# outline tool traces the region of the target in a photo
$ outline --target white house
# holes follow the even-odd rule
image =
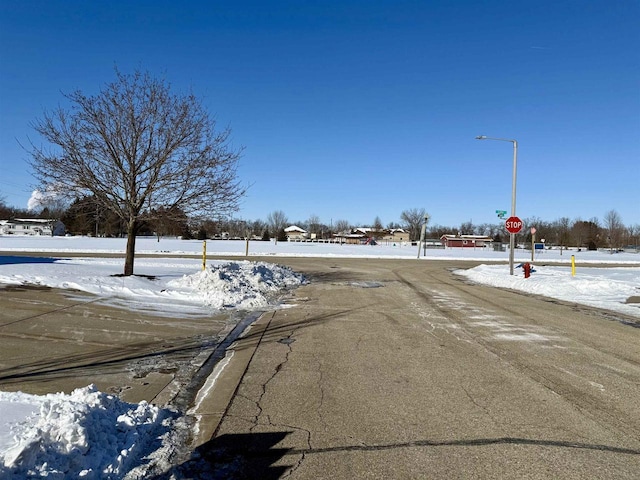
[[[14,219],[12,220],[0,220],[0,235],[16,235],[41,236],[64,235],[65,231],[65,227],[63,223],[58,220],[52,219]]]
[[[286,236],[288,241],[299,241],[306,240],[307,236],[308,236],[307,231],[295,225],[293,225],[284,229]]]
[[[410,240],[409,231],[401,228],[394,229],[384,229],[382,239],[383,241],[400,242],[406,242]]]

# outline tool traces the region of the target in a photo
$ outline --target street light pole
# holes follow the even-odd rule
[[[475,138],[478,140],[491,140],[512,142],[513,146],[513,163],[512,186],[512,194],[511,215],[512,217],[516,216],[516,189],[517,167],[517,141],[514,139],[495,138],[482,135]],[[510,233],[510,246],[509,263],[510,275],[514,275],[514,261],[515,239],[515,234]]]

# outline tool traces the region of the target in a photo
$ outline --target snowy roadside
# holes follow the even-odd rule
[[[98,478],[121,479],[143,478],[146,470],[163,464],[184,429],[185,419],[175,411],[150,405],[145,402],[129,404],[89,386],[67,394],[59,393],[39,396],[22,393],[0,392],[0,478]],[[34,262],[19,258],[0,257],[0,283],[14,285],[38,285],[89,292],[100,296],[107,303],[149,310],[157,314],[204,315],[223,309],[251,310],[275,307],[278,297],[285,290],[302,284],[305,278],[287,268],[263,262],[209,262],[205,271],[198,261],[181,259],[141,259],[136,264],[138,276],[130,277],[117,276],[122,266],[121,259],[41,259]]]
[[[486,262],[506,261],[509,253],[481,248],[426,249],[426,253],[408,242],[381,242],[377,245],[355,245],[306,242],[277,242],[249,241],[248,248],[248,256],[267,256],[347,258],[391,258],[416,259],[419,252],[421,260],[470,260]],[[68,237],[36,237],[0,236],[0,252],[41,253],[54,253],[58,255],[77,253],[106,254],[124,254],[127,239],[117,238]],[[574,250],[550,250],[536,251],[534,261],[539,263],[570,264],[572,254],[578,263],[583,264],[591,263],[632,265],[640,266],[640,252],[613,253],[606,251]],[[179,255],[200,256],[203,250],[203,241],[171,238],[139,237],[136,242],[136,253],[148,255]],[[209,240],[207,244],[207,256],[244,257],[247,252],[247,245],[245,241],[228,240]],[[515,258],[518,262],[531,260],[531,251],[523,249],[515,249]]]
[[[582,267],[578,269],[576,275],[572,276],[570,267],[548,266],[537,267],[533,263],[534,271],[529,278],[524,278],[522,271],[515,269],[515,275],[511,276],[507,265],[482,265],[466,270],[456,270],[456,274],[463,276],[474,282],[495,287],[511,289],[612,311],[640,318],[640,267],[610,267],[604,268]]]
[[[19,285],[36,285],[89,293],[101,297],[103,302],[138,309],[152,310],[156,314],[168,314],[175,313],[195,315],[208,315],[214,310],[227,309],[245,310],[266,307],[272,304],[275,295],[284,288],[294,287],[303,281],[302,277],[285,267],[263,262],[235,261],[208,261],[206,270],[202,270],[201,261],[193,259],[140,259],[136,261],[136,275],[128,277],[120,276],[123,263],[122,259],[102,258],[73,258],[67,259],[17,257],[0,257],[0,284]]]
[[[4,425],[8,416],[14,420],[0,430],[0,442],[3,461],[0,465],[0,478],[32,478],[36,477],[59,478],[109,479],[124,478],[127,473],[132,474],[150,460],[144,458],[163,448],[179,420],[178,412],[153,406],[145,402],[131,404],[121,401],[117,397],[100,392],[93,385],[75,390],[68,395],[61,393],[40,396],[17,393],[0,392],[0,409]],[[161,460],[156,453],[153,461]]]

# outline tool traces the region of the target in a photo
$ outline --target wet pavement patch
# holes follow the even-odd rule
[[[50,257],[28,256],[0,256],[0,265],[18,264],[39,263],[53,263],[60,259]]]
[[[127,277],[125,276],[140,277],[145,278],[149,280],[156,280],[157,278],[158,277],[154,275],[136,274],[129,275],[119,274],[112,274],[111,277]]]
[[[48,286],[43,285],[31,284],[22,284],[18,285],[10,284],[0,286],[0,290],[5,290],[9,292],[28,291],[28,290],[39,291],[49,291],[53,289]]]
[[[358,281],[354,282],[351,282],[350,285],[355,287],[364,288],[376,288],[383,287],[383,284],[379,282],[367,281]]]

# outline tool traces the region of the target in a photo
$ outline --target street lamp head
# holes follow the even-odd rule
[[[500,138],[493,137],[489,137],[485,135],[482,135],[475,137],[478,140],[493,140],[511,142],[514,144],[514,148],[518,142],[514,139]]]

